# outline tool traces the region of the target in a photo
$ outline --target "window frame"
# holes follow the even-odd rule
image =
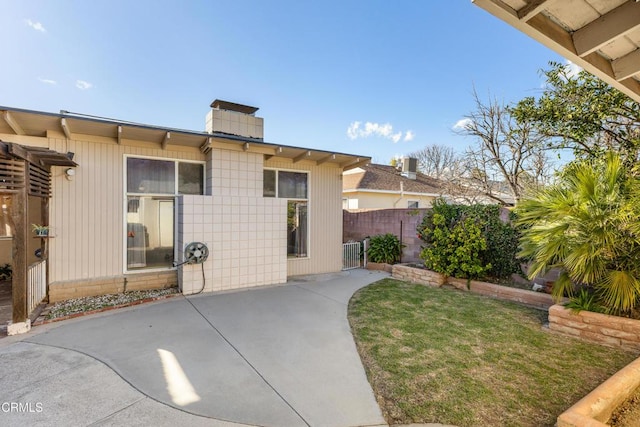
[[[129,269],[127,259],[127,224],[128,202],[128,197],[148,197],[166,199],[172,199],[174,204],[173,227],[173,234],[174,238],[173,249],[173,257],[177,260],[178,250],[177,246],[178,236],[177,197],[181,195],[178,191],[179,185],[179,163],[187,163],[200,164],[203,166],[202,187],[202,195],[205,195],[207,178],[206,161],[180,159],[168,157],[151,156],[131,154],[123,154],[123,196],[122,219],[123,217],[122,232],[123,239],[122,268],[123,274],[136,274],[171,271],[176,271],[178,267],[147,268]],[[174,193],[132,193],[128,192],[128,158],[165,161],[170,162],[174,162],[175,166],[174,183]]]
[[[419,200],[407,200],[407,208],[410,209],[419,209],[420,204]],[[415,207],[411,207],[410,205],[415,203],[416,206]]]
[[[287,260],[306,260],[311,259],[311,224],[312,220],[311,207],[311,178],[312,174],[311,171],[306,170],[282,168],[270,167],[263,167],[263,178],[264,176],[264,171],[271,170],[276,172],[275,177],[275,196],[262,196],[268,198],[275,198],[285,200],[287,201],[287,208],[289,201],[297,201],[306,202],[307,206],[307,216],[306,233],[307,235],[306,242],[307,240],[306,257],[298,257],[290,256],[287,252]],[[279,197],[279,175],[278,171],[301,173],[307,174],[307,186],[306,188],[307,198],[295,198]],[[263,184],[263,192],[264,190],[264,182]],[[288,219],[285,216],[285,221]]]

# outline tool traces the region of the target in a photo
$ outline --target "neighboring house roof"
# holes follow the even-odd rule
[[[583,0],[579,1],[537,0],[472,0],[475,4],[573,62],[629,96],[640,103],[640,2],[628,0]]]
[[[440,181],[418,172],[415,180],[401,175],[401,173],[392,166],[376,164],[368,164],[355,169],[343,176],[343,192],[364,191],[385,191],[399,193],[401,190],[406,193],[418,193],[433,196],[438,196],[442,194],[443,188]]]
[[[282,158],[291,159],[295,163],[302,160],[313,161],[318,165],[325,164],[335,164],[347,170],[372,161],[370,157],[264,142],[260,139],[232,135],[216,132],[210,133],[141,124],[63,111],[60,114],[0,106],[0,134],[10,134],[40,137],[46,137],[48,131],[56,131],[64,133],[67,138],[72,139],[79,135],[91,135],[112,138],[114,142],[120,144],[122,139],[129,139],[156,142],[163,150],[169,145],[187,146],[197,148],[206,153],[214,142],[220,142],[241,146],[243,150],[260,152],[269,158]],[[230,103],[223,105],[229,107]],[[256,107],[246,107],[252,109]]]

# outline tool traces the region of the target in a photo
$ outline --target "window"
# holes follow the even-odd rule
[[[288,199],[287,208],[287,256],[293,258],[299,258],[308,257],[308,172],[300,172],[265,169],[263,175],[263,197],[275,197]]]
[[[408,201],[408,208],[411,209],[415,209],[419,208],[419,201]]]
[[[125,205],[127,246],[126,262],[127,270],[135,270],[155,268],[173,268],[174,252],[174,225],[175,195],[180,194],[203,194],[204,182],[204,164],[172,160],[126,157],[126,191],[127,201]]]
[[[0,238],[9,238],[13,235],[12,231],[10,214],[11,216],[11,196],[2,195],[0,198]]]

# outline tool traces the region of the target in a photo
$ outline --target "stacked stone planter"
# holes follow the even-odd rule
[[[640,352],[640,320],[629,319],[586,311],[582,311],[575,313],[561,305],[555,305],[549,308],[549,329],[569,335],[606,345],[622,348],[633,351]]]

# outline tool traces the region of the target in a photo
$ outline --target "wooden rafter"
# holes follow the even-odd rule
[[[61,123],[61,127],[67,139],[72,139],[72,134],[69,125],[66,120],[65,118],[61,118],[60,125]]]
[[[519,11],[500,0],[472,0],[473,3],[576,64],[624,93],[640,103],[640,82],[633,75],[634,65],[629,63],[636,55],[624,59],[619,57],[619,62],[610,59],[599,50],[605,44],[640,26],[640,2],[631,0],[581,28],[572,31],[560,25],[561,18],[551,15],[549,5],[558,0],[548,0],[544,4],[532,1]],[[527,14],[527,21],[519,18]],[[530,10],[522,10],[529,6]]]
[[[320,159],[316,162],[316,165],[321,165],[329,161],[337,159],[335,154],[331,154],[329,155],[324,157]]]
[[[525,22],[529,20],[536,15],[541,12],[551,4],[558,0],[531,0],[528,4],[519,10],[518,11],[518,18]]]
[[[164,150],[166,150],[167,145],[171,137],[171,133],[167,131],[165,134],[161,143],[161,148]]]
[[[3,118],[5,121],[17,135],[25,135],[25,131],[23,129],[19,124],[13,115],[8,111],[3,111]]]
[[[640,72],[640,49],[636,49],[636,50],[624,56],[613,61],[612,65],[616,80],[620,81],[628,78]]]
[[[305,150],[305,151],[292,159],[293,163],[296,163],[307,158],[311,156],[311,151],[307,150]]]
[[[634,1],[625,3],[602,16],[574,32],[573,37],[576,53],[580,56],[585,56],[597,50],[613,40],[626,34],[640,27],[640,3]]]

